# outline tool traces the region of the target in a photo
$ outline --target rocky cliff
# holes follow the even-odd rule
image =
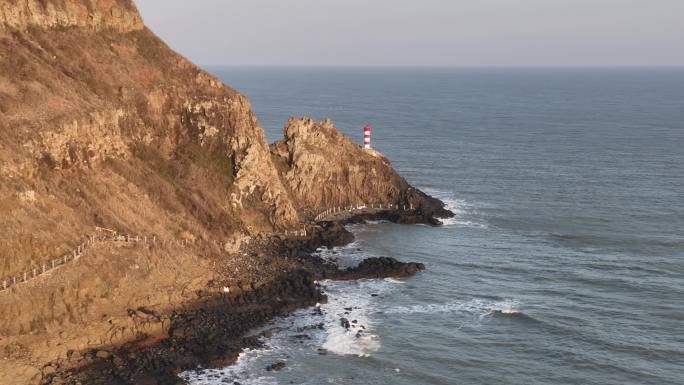
[[[132,2],[123,0],[73,1],[1,1],[0,56],[0,196],[1,240],[11,256],[0,267],[0,275],[24,269],[31,261],[58,249],[96,226],[129,231],[208,238],[212,234],[225,237],[240,231],[246,235],[290,226],[300,221],[275,171],[263,133],[247,99],[175,53],[143,26]]]
[[[377,151],[363,148],[353,142],[346,136],[337,131],[331,121],[316,122],[308,118],[289,120],[284,131],[284,140],[274,143],[271,148],[275,163],[286,186],[289,190],[297,207],[302,211],[315,212],[326,208],[352,206],[375,203],[392,204],[416,210],[410,217],[404,216],[403,221],[438,223],[435,217],[447,217],[452,215],[439,200],[430,197],[413,187],[392,168],[389,160]]]
[[[0,371],[24,379],[46,379],[42,364],[72,352],[125,342],[168,330],[168,314],[222,287],[244,294],[271,284],[286,272],[302,267],[296,260],[245,250],[250,244],[292,229],[300,229],[320,210],[338,205],[364,203],[390,203],[417,208],[409,215],[398,215],[392,219],[409,222],[430,222],[434,216],[449,215],[441,203],[413,188],[391,168],[389,161],[377,152],[363,150],[335,130],[331,122],[316,123],[308,119],[289,121],[284,140],[269,146],[247,99],[171,50],[146,27],[131,0],[0,0],[0,257],[0,278],[39,268],[44,261],[61,256],[99,228],[120,233],[137,234],[193,245],[182,249],[169,242],[135,245],[100,244],[77,262],[0,293],[0,355]],[[321,231],[310,243],[332,244]],[[132,309],[153,309],[154,318],[145,311]]]
[[[126,32],[143,29],[144,25],[140,16],[133,4],[127,0],[87,0],[77,1],[63,0],[59,1],[39,0],[5,0],[0,5],[0,28],[7,28],[17,30],[24,30],[29,27],[46,28],[59,28],[80,27],[95,30],[111,29],[120,32]]]

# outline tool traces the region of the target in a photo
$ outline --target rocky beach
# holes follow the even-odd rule
[[[260,337],[268,337],[268,334],[248,334],[253,330],[278,316],[300,308],[316,306],[327,301],[318,284],[319,280],[381,279],[391,277],[407,277],[426,269],[421,263],[404,263],[391,258],[368,258],[354,268],[340,269],[336,266],[310,254],[319,243],[299,241],[295,244],[285,241],[260,245],[254,252],[277,256],[265,259],[265,264],[278,264],[280,259],[292,259],[301,268],[288,270],[279,276],[271,277],[261,286],[231,287],[227,290],[212,290],[212,286],[180,310],[173,311],[168,317],[143,307],[129,310],[129,316],[168,324],[161,334],[148,335],[119,346],[107,346],[76,352],[67,352],[67,357],[50,363],[43,369],[42,384],[182,384],[177,375],[183,371],[198,368],[221,368],[232,364],[243,349],[260,347]],[[349,320],[340,317],[340,322],[350,328]],[[280,364],[276,362],[268,370],[275,370]],[[341,226],[339,231],[346,232]]]

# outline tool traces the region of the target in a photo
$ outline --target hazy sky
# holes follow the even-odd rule
[[[135,0],[148,26],[176,50],[201,65],[319,65],[476,66],[578,66],[625,65],[684,65],[684,0],[191,0]]]

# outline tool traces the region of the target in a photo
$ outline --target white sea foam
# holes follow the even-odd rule
[[[272,337],[262,339],[266,346],[260,349],[248,349],[241,353],[237,362],[227,368],[185,372],[180,376],[192,385],[213,385],[236,381],[241,384],[254,385],[266,385],[277,384],[277,374],[264,371],[266,367],[278,361],[287,362],[284,371],[292,370],[308,355],[323,352],[331,354],[368,357],[381,348],[381,337],[374,333],[375,322],[373,317],[377,300],[373,295],[382,296],[390,292],[401,284],[399,280],[388,279],[386,280],[366,280],[347,282],[321,281],[324,291],[328,294],[329,302],[319,307],[295,311],[291,316],[281,317],[253,332],[257,334],[267,330],[272,331]],[[342,317],[349,322],[348,330],[341,322]]]
[[[432,314],[443,313],[462,312],[471,314],[481,318],[482,317],[496,313],[509,314],[518,314],[519,303],[517,300],[489,301],[481,299],[473,299],[465,302],[455,302],[440,304],[423,304],[411,306],[397,306],[381,310],[382,313],[389,314]]]
[[[366,220],[366,224],[375,225],[383,223],[389,223],[389,221],[385,220]]]
[[[520,311],[515,309],[509,309],[511,308],[500,310],[501,314],[510,315],[520,314]]]
[[[395,284],[404,284],[405,282],[401,280],[394,278],[388,277],[390,278],[385,278],[384,281]]]
[[[335,263],[340,269],[345,269],[349,267],[355,267],[362,261],[369,256],[367,252],[362,252],[362,245],[357,241],[347,244],[347,245],[330,249],[324,248],[320,248],[316,251],[315,255],[327,261]]]
[[[371,294],[382,295],[393,289],[401,281],[391,280],[367,280],[354,282],[327,282],[326,291],[329,295],[330,302],[322,307],[326,316],[326,339],[322,347],[332,353],[342,355],[354,355],[362,357],[368,356],[377,351],[381,346],[380,337],[373,333],[375,321],[372,319],[374,300]],[[343,325],[342,319],[346,319],[349,324],[349,329]]]
[[[447,209],[455,213],[455,217],[442,219],[441,220],[445,226],[458,226],[480,228],[487,228],[487,225],[479,218],[475,219],[477,212],[473,205],[470,204],[464,200],[450,197],[441,198],[445,204]]]
[[[459,199],[455,197],[453,192],[449,192],[430,189],[425,189],[426,193],[435,197],[443,201],[447,209],[453,212],[455,216],[451,218],[446,218],[440,219],[444,226],[453,226],[479,228],[486,228],[488,227],[486,223],[480,216],[474,205],[462,199]]]
[[[335,263],[341,269],[345,269],[349,267],[355,267],[365,259],[374,256],[368,252],[368,247],[359,239],[364,239],[358,235],[369,232],[378,231],[376,227],[363,224],[352,224],[346,226],[346,229],[353,233],[356,240],[348,244],[330,249],[323,247],[320,248],[313,254],[323,259]]]
[[[227,382],[232,383],[237,380],[240,384],[249,385],[273,385],[278,384],[277,380],[271,376],[262,376],[253,374],[260,371],[255,370],[262,356],[271,349],[247,349],[240,354],[238,360],[232,365],[226,368],[214,369],[204,369],[197,371],[188,371],[180,374],[180,377],[192,385],[214,385]]]

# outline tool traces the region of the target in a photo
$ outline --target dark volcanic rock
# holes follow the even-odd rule
[[[283,362],[281,361],[267,366],[266,370],[269,371],[279,371],[283,369],[287,365]]]
[[[355,268],[342,270],[310,254],[317,244],[325,244],[325,236],[344,238],[347,231],[338,224],[330,224],[328,233],[320,238],[297,243],[284,241],[274,246],[277,254],[296,257],[304,269],[287,272],[262,286],[246,286],[244,291],[234,295],[207,295],[172,314],[168,335],[154,337],[159,341],[151,346],[139,343],[133,343],[97,354],[98,350],[87,352],[88,359],[77,367],[45,376],[43,383],[48,385],[53,380],[67,384],[74,385],[78,382],[95,385],[116,384],[136,384],[154,380],[159,385],[175,385],[179,381],[177,374],[181,371],[204,367],[226,366],[233,363],[241,349],[261,346],[258,336],[244,337],[248,332],[275,317],[295,309],[327,302],[315,280],[322,279],[348,280],[370,278],[403,277],[409,276],[424,269],[424,265],[417,263],[405,263],[386,257],[366,259]],[[355,330],[358,336],[365,327],[344,318],[340,320],[342,327]],[[355,309],[347,308],[347,312],[351,313]]]
[[[133,343],[124,346],[114,353],[117,359],[111,360],[112,354],[102,350],[96,352],[92,363],[78,369],[78,373],[58,373],[58,377],[68,384],[80,383],[94,385],[153,383],[163,385],[174,385],[180,382],[176,373],[201,366],[223,366],[231,364],[244,347],[260,347],[258,336],[244,337],[245,333],[277,316],[299,308],[326,301],[314,281],[313,274],[304,270],[297,270],[284,275],[270,284],[233,298],[225,296],[206,297],[202,302],[193,304],[185,310],[175,312],[172,317],[169,334],[154,346],[148,347]],[[285,364],[277,363],[271,370],[280,370]],[[53,381],[51,376],[42,383],[49,384]]]
[[[337,280],[349,280],[373,278],[402,277],[410,276],[418,272],[425,270],[424,264],[420,263],[405,263],[389,257],[373,257],[363,261],[356,267],[335,272],[325,277]]]

